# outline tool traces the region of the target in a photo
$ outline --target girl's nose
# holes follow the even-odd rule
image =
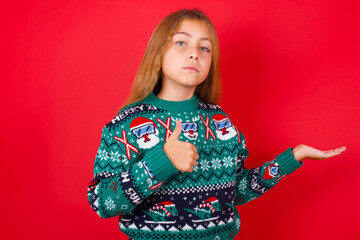
[[[196,59],[194,60],[198,60],[198,56],[195,54],[191,54],[190,57],[191,60]]]
[[[190,61],[191,60],[198,60],[198,54],[197,49],[192,48],[189,54]]]

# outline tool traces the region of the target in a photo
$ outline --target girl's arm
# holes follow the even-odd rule
[[[345,146],[338,148],[330,150],[324,151],[319,150],[309,146],[303,144],[299,144],[298,146],[293,149],[293,153],[296,160],[300,162],[301,161],[305,159],[308,159],[321,160],[333,157],[340,154],[347,149],[346,148]]]
[[[239,131],[241,144],[239,144],[237,177],[235,197],[235,204],[240,205],[257,198],[266,192],[302,165],[302,160],[305,159],[319,159],[318,160],[332,157],[338,155],[347,148],[343,147],[327,151],[321,151],[305,145],[301,144],[294,148],[295,149],[290,148],[276,157],[276,158],[269,162],[265,162],[262,166],[248,170],[244,166],[244,162],[248,155],[248,150],[246,149],[245,140],[243,134]]]
[[[123,144],[116,140],[105,125],[103,130],[100,147],[99,147],[94,166],[94,179],[88,184],[88,200],[92,208],[99,215],[104,218],[127,214],[132,212],[134,208],[153,193],[161,186],[162,182],[166,182],[171,176],[179,172],[167,157],[160,143],[144,155],[134,153],[135,148],[131,148],[131,143],[128,138],[125,142],[130,145]]]

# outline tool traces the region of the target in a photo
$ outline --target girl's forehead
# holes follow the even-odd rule
[[[173,33],[172,36],[177,35],[184,35],[188,37],[194,37],[192,36],[201,37],[201,39],[209,40],[211,43],[211,35],[210,31],[207,26],[203,21],[199,20],[183,20],[178,28],[178,30]]]

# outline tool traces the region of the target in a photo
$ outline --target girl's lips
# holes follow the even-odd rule
[[[199,70],[193,67],[184,67],[184,69],[192,72],[199,72]]]

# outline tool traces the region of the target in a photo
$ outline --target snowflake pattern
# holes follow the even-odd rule
[[[98,152],[98,156],[96,157],[100,158],[101,161],[104,160],[106,161],[108,158],[107,151],[106,153],[105,148],[102,152],[99,148]]]
[[[111,197],[107,197],[109,198],[105,201],[106,208],[110,210],[111,210],[115,209],[116,205],[114,203],[114,199],[113,201]]]
[[[121,156],[118,152],[118,151],[114,153],[114,152],[111,151],[110,154],[110,158],[113,162],[114,161],[120,162],[120,156]]]
[[[208,161],[204,159],[203,158],[200,162],[200,168],[204,171],[205,171],[209,170],[210,166],[209,168]]]
[[[245,149],[246,147],[245,140],[240,141],[242,142],[242,148]]]
[[[239,182],[239,186],[238,187],[239,191],[243,193],[247,187],[247,182],[245,178],[244,178]]]
[[[238,217],[235,222],[236,224],[236,228],[239,229],[240,229],[240,220]]]
[[[212,161],[212,167],[216,170],[221,168],[221,160],[217,158],[213,159],[212,159],[211,163]]]
[[[228,157],[227,157],[223,159],[223,163],[226,168],[231,167],[233,164],[233,160],[230,156]]]
[[[193,171],[197,172],[199,168],[198,165],[200,164],[197,164],[197,165],[193,167]]]

